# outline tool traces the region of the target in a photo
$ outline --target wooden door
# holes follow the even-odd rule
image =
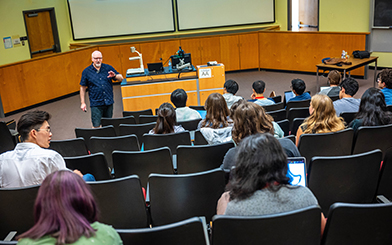
[[[239,35],[240,57],[240,69],[249,69],[258,68],[259,66],[259,50],[258,35],[257,33],[253,33],[251,34],[245,34]]]
[[[318,18],[319,6],[319,0],[300,0],[298,1],[299,5],[299,20],[300,26],[299,31],[318,31],[318,22],[319,16]]]
[[[61,52],[60,47],[55,18],[54,9],[47,9],[45,10],[39,10],[25,11],[23,12],[25,23],[29,44],[31,56],[32,58],[36,57],[43,56],[57,52]]]
[[[220,62],[224,64],[225,66],[226,71],[239,70],[240,68],[240,59],[239,40],[238,35],[226,35],[220,37],[220,49],[221,53],[220,54],[221,58]]]

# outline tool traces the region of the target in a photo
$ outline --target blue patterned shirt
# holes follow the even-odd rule
[[[119,74],[113,67],[107,64],[102,63],[99,72],[92,64],[88,67],[83,70],[81,79],[80,84],[82,86],[87,86],[87,90],[89,95],[90,107],[98,106],[111,105],[114,103],[113,96],[113,91],[112,78],[107,78],[109,71],[113,71],[116,75]]]

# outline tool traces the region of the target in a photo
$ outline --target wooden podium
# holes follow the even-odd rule
[[[196,72],[194,71],[178,74],[180,73],[164,73],[164,74],[136,76],[126,78],[126,83],[121,83],[121,89],[123,108],[124,111],[135,111],[149,109],[156,110],[162,103],[167,102],[171,103],[170,98],[171,93],[176,89],[181,88],[185,90],[188,96],[187,105],[203,105],[209,94],[217,92],[222,94],[225,80],[225,72],[223,63],[215,66],[197,66]]]

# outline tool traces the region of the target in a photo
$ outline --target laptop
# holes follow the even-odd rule
[[[298,185],[306,187],[306,159],[303,157],[288,157],[288,171],[287,175],[290,179],[290,184],[296,186]]]
[[[163,66],[162,62],[157,62],[159,63],[149,63],[147,64],[149,73],[158,73],[163,72]]]
[[[285,97],[285,101],[288,102],[291,98],[295,97],[295,94],[291,91],[286,91],[284,95]]]

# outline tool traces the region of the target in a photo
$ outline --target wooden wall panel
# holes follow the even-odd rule
[[[28,103],[28,90],[25,89],[25,83],[28,82],[24,80],[23,75],[22,64],[17,65],[9,66],[0,69],[0,90],[1,98],[3,106],[4,113],[12,111],[25,107]]]
[[[169,59],[171,55],[175,55],[181,45],[180,44],[180,40],[173,40],[169,41],[166,41],[160,42],[160,52],[162,60],[162,63],[164,63],[164,66],[168,66],[168,59]],[[186,49],[185,51],[187,52]]]
[[[161,55],[160,52],[160,47],[159,42],[152,42],[150,43],[144,43],[140,44],[140,51],[139,51],[142,55],[143,58],[144,68],[147,69],[147,64],[150,63],[155,63],[160,62]]]
[[[79,90],[80,86],[79,84],[80,82],[83,70],[91,64],[91,54],[96,48],[92,48],[88,49],[85,49],[67,53],[65,56],[67,56],[66,61],[65,73],[66,77],[61,79],[61,83],[66,84],[66,89],[63,95],[75,92]]]
[[[214,90],[202,91],[200,93],[200,103],[203,107],[205,104],[205,102],[209,95],[213,93],[216,93],[223,94],[223,89],[216,89],[218,90]]]
[[[196,38],[192,39],[184,39],[180,40],[180,43],[183,50],[187,53],[191,53],[192,63],[193,66],[202,65],[202,60],[200,44],[200,40],[199,38]]]
[[[211,37],[207,38],[200,38],[201,56],[202,57],[201,64],[204,65],[208,63],[206,62],[212,61],[216,61],[221,64],[220,47],[220,38],[218,37]]]
[[[245,34],[239,35],[240,55],[240,68],[243,69],[249,69],[258,68],[259,66],[259,50],[258,39],[258,35],[257,33],[253,33],[251,34]]]
[[[226,71],[239,70],[240,70],[240,56],[239,43],[239,39],[238,35],[229,35],[227,36],[221,36],[220,39],[220,55],[221,57],[220,62],[224,64],[225,66]],[[257,65],[256,68],[258,67]]]
[[[114,45],[116,46],[107,46],[99,47],[99,51],[101,51],[103,58],[103,63],[111,65],[114,69],[115,68],[120,74],[122,70],[121,58],[121,54],[120,49],[118,45]],[[124,78],[125,76],[125,74],[121,74],[123,75]]]
[[[138,56],[136,52],[134,53],[132,53],[130,48],[132,47],[132,46],[136,48],[136,50],[140,52],[140,44],[138,44],[134,43],[136,44],[131,44],[119,45],[119,47],[121,55],[121,73],[125,79],[126,75],[126,73],[127,69],[140,67],[140,65],[139,60],[129,60],[130,57],[133,57]]]

